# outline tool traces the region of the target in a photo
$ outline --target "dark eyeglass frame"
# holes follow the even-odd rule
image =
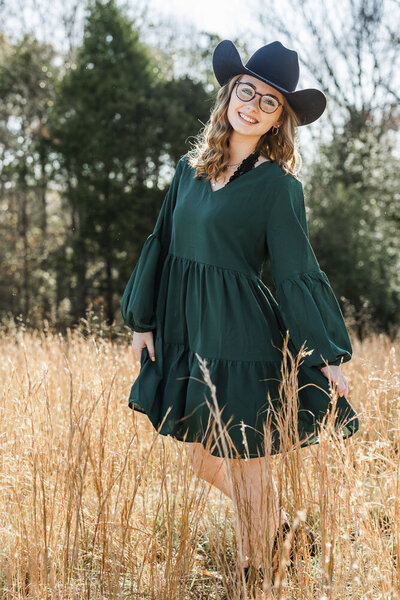
[[[271,94],[264,94],[264,95],[259,92],[256,91],[255,87],[252,83],[244,81],[236,81],[235,86],[242,84],[246,85],[250,87],[254,90],[255,95],[259,95],[260,96],[259,103],[260,110],[261,110],[267,114],[273,114],[279,107],[279,106],[283,106],[283,105],[275,95]],[[263,109],[261,105],[261,99],[267,97],[271,97],[278,102],[278,105],[274,110],[269,112]],[[241,100],[247,102],[247,101],[251,101],[254,97],[247,99],[249,100],[244,100],[238,96],[238,87],[235,87],[237,97]]]

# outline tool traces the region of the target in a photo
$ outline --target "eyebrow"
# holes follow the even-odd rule
[[[253,85],[251,82],[240,80],[239,83],[246,83],[246,84],[251,86],[252,87],[257,91],[258,91],[254,83]],[[261,94],[264,95],[268,95],[273,97],[279,101],[280,103],[280,99],[275,95],[269,92],[265,93],[267,94]]]

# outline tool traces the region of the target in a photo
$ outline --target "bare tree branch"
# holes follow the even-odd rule
[[[334,124],[330,110],[335,106],[335,118],[347,121],[356,109],[361,116],[360,125],[373,122],[376,134],[380,136],[390,128],[397,127],[397,115],[392,116],[394,98],[398,102],[400,47],[400,36],[395,24],[400,22],[400,0],[344,0],[333,7],[329,0],[301,0],[296,4],[284,5],[281,1],[270,6],[267,15],[256,1],[249,7],[253,14],[257,14],[263,31],[271,31],[271,25],[275,34],[283,36],[289,47],[298,48],[300,62],[330,99],[326,117]],[[271,42],[271,33],[265,43]]]

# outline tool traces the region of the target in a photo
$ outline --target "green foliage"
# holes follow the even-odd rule
[[[376,329],[395,330],[400,314],[400,242],[397,218],[400,213],[400,195],[396,193],[400,185],[398,165],[389,147],[385,153],[384,141],[377,139],[371,126],[357,130],[357,136],[348,135],[349,128],[344,128],[345,134],[335,136],[332,143],[321,146],[318,160],[314,162],[306,188],[310,210],[310,237],[322,268],[326,272],[339,299],[345,299],[353,306],[360,336],[365,333],[365,310],[369,313],[369,326],[373,322]]]
[[[85,165],[97,166],[99,170],[108,172],[115,166],[119,171],[122,161],[133,158],[143,147],[141,137],[144,132],[141,126],[141,116],[144,110],[150,86],[152,64],[150,55],[145,47],[139,40],[138,32],[132,29],[131,24],[121,14],[113,1],[103,3],[98,0],[90,4],[90,11],[87,18],[82,47],[78,51],[76,62],[61,82],[56,112],[57,120],[55,132],[59,137],[59,149],[68,156],[72,156],[74,165],[79,168]],[[90,168],[86,174],[90,176]]]
[[[46,311],[50,311],[49,283],[49,257],[56,247],[56,239],[50,236],[45,194],[44,190],[52,174],[52,165],[41,141],[48,135],[47,122],[49,111],[54,101],[58,69],[55,63],[55,51],[50,45],[41,43],[30,35],[26,35],[18,42],[12,44],[2,43],[0,57],[0,175],[1,197],[0,252],[2,259],[2,275],[0,281],[0,313],[26,314],[33,309],[31,290],[35,290],[33,295]]]

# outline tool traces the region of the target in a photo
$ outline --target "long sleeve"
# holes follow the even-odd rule
[[[156,329],[155,305],[158,291],[158,287],[162,266],[170,244],[172,225],[172,216],[175,205],[178,187],[183,167],[184,156],[178,161],[173,178],[163,202],[153,231],[144,242],[139,259],[135,266],[123,293],[121,304],[121,311],[124,322],[134,331],[144,332]]]
[[[279,309],[282,319],[297,352],[305,341],[307,350],[313,349],[313,353],[303,358],[304,365],[322,368],[327,363],[333,365],[339,365],[350,360],[352,356],[352,347],[341,310],[325,272],[321,270],[310,243],[305,209],[303,189],[301,182],[290,176],[284,176],[275,187],[266,229],[266,242],[271,264],[271,270],[276,290]]]

